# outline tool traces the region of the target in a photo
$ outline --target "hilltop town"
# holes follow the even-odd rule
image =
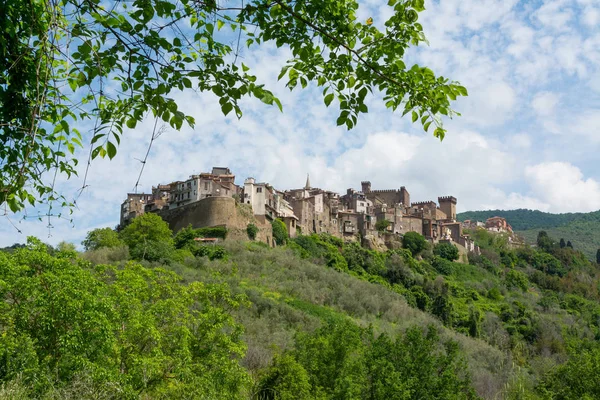
[[[490,218],[487,222],[467,221],[461,223],[456,220],[457,197],[441,196],[436,200],[412,202],[407,188],[374,190],[369,181],[362,181],[360,190],[349,188],[344,195],[329,190],[312,187],[308,176],[303,188],[281,191],[266,182],[259,182],[253,177],[245,179],[243,186],[235,184],[235,176],[228,167],[214,167],[211,172],[190,176],[186,181],[177,181],[152,187],[151,193],[129,193],[121,206],[120,227],[125,226],[133,218],[147,212],[158,213],[176,231],[191,224],[195,228],[214,226],[224,226],[236,239],[247,239],[245,231],[248,224],[253,223],[260,229],[257,239],[274,246],[270,225],[272,220],[279,219],[284,222],[291,237],[301,234],[326,233],[347,240],[366,240],[389,244],[393,238],[411,231],[419,233],[432,242],[450,241],[467,251],[478,251],[472,239],[463,233],[463,228],[475,228],[481,226],[497,232],[512,232],[511,226],[501,217]],[[376,227],[378,221],[386,221]]]

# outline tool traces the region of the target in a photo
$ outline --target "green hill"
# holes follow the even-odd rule
[[[203,232],[188,227],[174,235],[155,214],[145,214],[123,231],[97,230],[89,234],[83,254],[64,242],[55,249],[31,237],[26,246],[0,251],[0,398],[79,399],[325,399],[551,399],[599,398],[600,360],[600,300],[598,267],[576,250],[553,246],[510,248],[507,236],[478,230],[472,235],[483,251],[457,263],[458,252],[448,243],[431,246],[420,234],[405,234],[402,248],[379,253],[325,234],[282,239],[281,246],[272,249],[261,243],[227,241],[217,245],[202,245],[193,240]]]
[[[488,218],[495,216],[504,217],[511,225],[516,233],[521,235],[530,243],[535,243],[538,232],[543,229],[551,236],[559,240],[563,238],[567,241],[571,241],[574,247],[582,251],[590,260],[595,260],[597,250],[600,246],[600,211],[585,213],[576,213],[554,214],[531,210],[520,209],[512,210],[468,211],[457,215],[458,221],[473,220],[484,221]]]

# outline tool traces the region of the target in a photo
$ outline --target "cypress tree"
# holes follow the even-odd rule
[[[560,248],[565,248],[566,244],[564,238],[561,238],[560,241]]]

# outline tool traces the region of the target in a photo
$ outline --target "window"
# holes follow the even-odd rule
[[[208,182],[205,182],[205,183],[204,187],[205,185],[204,189],[207,190],[208,190]]]
[[[256,190],[257,193],[262,193],[262,187],[257,187]]]

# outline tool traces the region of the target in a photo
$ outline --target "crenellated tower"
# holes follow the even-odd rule
[[[456,209],[457,199],[452,196],[441,196],[443,197],[438,197],[438,201],[441,212],[442,210],[446,214],[448,219],[455,221],[456,219]]]

